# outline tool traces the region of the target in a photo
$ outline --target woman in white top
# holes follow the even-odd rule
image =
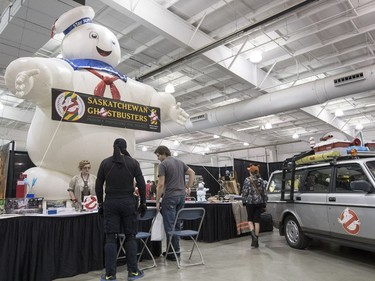
[[[95,189],[96,175],[90,174],[91,164],[87,159],[80,161],[78,166],[80,173],[74,176],[71,180],[69,184],[68,192],[71,199],[76,209],[80,209],[84,196],[92,195],[96,195],[95,193]]]

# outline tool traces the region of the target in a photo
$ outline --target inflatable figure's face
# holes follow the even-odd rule
[[[97,24],[89,23],[75,28],[64,37],[61,47],[63,58],[71,60],[76,59],[93,59],[104,62],[114,67],[120,62],[121,55],[119,43],[115,35],[110,30],[103,26]]]

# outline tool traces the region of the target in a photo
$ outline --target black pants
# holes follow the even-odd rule
[[[124,198],[112,199],[106,199],[103,206],[104,212],[104,231],[106,235],[105,252],[105,266],[107,275],[116,275],[117,247],[116,234],[120,233],[124,233],[126,238],[125,241],[125,248],[127,264],[127,268],[129,272],[137,272],[138,268],[137,263],[137,242],[135,238],[137,231],[137,203],[134,195],[130,195]]]
[[[248,217],[248,221],[250,221],[256,223],[260,223],[260,218],[263,207],[263,204],[247,204],[246,206]]]

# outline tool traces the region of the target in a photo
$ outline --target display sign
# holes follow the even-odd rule
[[[91,124],[103,126],[115,127],[156,132],[160,132],[160,108],[117,100],[65,90],[52,89],[52,120],[57,120],[61,121]]]

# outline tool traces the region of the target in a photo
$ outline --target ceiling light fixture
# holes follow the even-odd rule
[[[213,138],[218,139],[221,137],[215,134],[214,136],[213,134]]]
[[[250,62],[254,63],[258,63],[262,61],[263,58],[262,53],[263,55],[262,51],[255,49],[257,50],[253,50],[250,54],[249,58]]]
[[[242,144],[245,146],[249,146],[249,143],[245,142]]]
[[[176,140],[172,143],[176,146],[177,146],[181,143],[177,140]]]
[[[0,102],[0,110],[3,110],[4,109],[4,105]]]
[[[298,139],[299,137],[300,136],[296,133],[294,133],[292,137],[294,139]]]
[[[272,129],[272,124],[268,122],[269,123],[266,123],[264,128],[267,129]]]
[[[144,152],[147,151],[147,147],[145,146],[143,146],[142,148],[142,152],[143,150]]]
[[[359,124],[356,125],[355,129],[359,131],[360,131],[365,127],[363,125],[359,123]]]
[[[176,152],[173,152],[173,156],[176,156],[174,157],[178,156],[178,152],[174,151]]]
[[[237,129],[238,132],[241,131],[249,130],[259,128],[259,125],[255,125],[257,126],[246,127],[246,128]]]
[[[338,117],[345,115],[344,114],[344,113],[341,109],[337,109],[335,112],[335,116]]]
[[[175,90],[174,86],[170,83],[168,83],[165,88],[165,93],[166,93],[170,94],[175,92]]]

